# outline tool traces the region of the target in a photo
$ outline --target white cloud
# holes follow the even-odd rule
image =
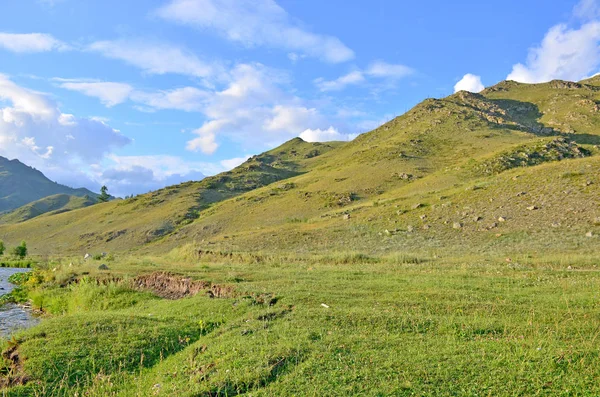
[[[225,169],[226,170],[230,170],[242,164],[248,160],[251,156],[247,155],[247,156],[228,159],[220,161],[220,163]]]
[[[462,79],[455,84],[454,89],[454,93],[461,91],[467,91],[475,93],[479,93],[485,89],[480,76],[471,74],[465,74]]]
[[[201,60],[194,54],[184,49],[165,43],[153,43],[140,40],[116,40],[114,41],[98,41],[91,44],[88,48],[90,51],[97,52],[108,58],[119,59],[131,65],[139,68],[150,74],[166,74],[170,73],[186,75],[197,77],[207,77],[213,75],[217,72],[217,67]]]
[[[141,103],[153,109],[168,109],[181,110],[189,112],[198,111],[202,111],[210,94],[194,87],[185,87],[177,89],[166,90],[155,92],[150,92],[134,91],[129,98],[135,102]]]
[[[85,95],[98,98],[102,103],[108,107],[114,106],[124,102],[128,99],[134,88],[128,84],[112,82],[88,81],[74,80],[54,79],[61,82],[60,87],[70,90],[79,92]]]
[[[258,46],[264,46],[283,49],[313,57],[332,63],[344,62],[354,58],[354,52],[343,44],[338,38],[309,32],[293,20],[284,9],[273,0],[171,0],[169,4],[159,9],[156,13],[162,18],[179,23],[205,29],[213,30],[230,41],[237,42],[249,47]]]
[[[600,3],[596,0],[582,0],[573,8],[573,15],[578,18],[585,21],[596,19],[600,16]]]
[[[28,53],[47,52],[55,50],[64,51],[70,48],[68,45],[58,40],[51,35],[40,33],[14,34],[10,33],[0,33],[0,48],[17,53]]]
[[[407,66],[399,64],[390,64],[383,61],[375,61],[368,67],[365,73],[370,76],[382,78],[388,78],[399,79],[405,77],[414,73],[413,69]]]
[[[322,92],[335,91],[340,91],[350,85],[356,85],[366,82],[368,77],[372,78],[387,79],[388,82],[400,79],[414,73],[414,70],[404,65],[398,64],[390,64],[383,61],[375,61],[365,70],[355,70],[334,80],[325,80],[322,78],[315,79],[314,81],[317,86]]]
[[[347,86],[361,83],[365,81],[365,77],[361,71],[354,71],[349,73],[334,80],[328,81],[321,79],[316,79],[315,82],[319,89],[324,92],[329,91],[339,91],[343,89]]]
[[[539,47],[530,49],[526,63],[514,65],[512,70],[507,79],[525,83],[538,83],[557,79],[577,81],[587,77],[597,72],[600,65],[600,21],[587,23],[576,29],[571,29],[563,24],[556,25],[548,31]]]
[[[194,162],[187,161],[178,156],[160,155],[132,156],[122,156],[110,155],[109,159],[111,163],[109,167],[97,175],[97,179],[108,186],[111,193],[119,195],[143,193],[187,181],[197,181],[203,179],[205,175],[221,172],[223,168],[210,163]]]
[[[301,131],[314,125],[316,121],[323,119],[315,109],[308,108],[302,105],[300,100],[281,89],[279,85],[287,85],[287,77],[279,72],[265,67],[259,64],[240,64],[233,68],[230,74],[232,79],[226,87],[219,91],[214,92],[206,102],[206,106],[202,111],[208,120],[199,128],[193,131],[198,137],[188,142],[187,149],[212,154],[218,149],[217,136],[224,135],[234,141],[249,143],[262,147],[265,141],[278,140],[297,136]]]
[[[301,131],[309,125],[318,124],[325,121],[316,108],[308,108],[300,106],[289,106],[277,105],[271,109],[272,117],[266,119],[263,125],[265,130],[270,131],[290,132]]]
[[[193,131],[194,134],[198,135],[198,137],[193,139],[188,142],[186,146],[187,150],[194,151],[201,151],[202,153],[210,155],[215,153],[219,146],[219,145],[216,141],[216,135],[214,131],[218,130],[218,126],[219,127],[226,123],[219,121],[221,120],[217,120],[206,123],[200,128]]]
[[[59,86],[66,89],[79,92],[85,95],[97,98],[107,107],[111,107],[129,100],[141,104],[134,107],[140,111],[149,112],[153,112],[157,110],[166,109],[182,110],[190,112],[195,111],[202,111],[210,93],[194,87],[186,87],[167,90],[149,92],[134,89],[131,85],[125,83],[111,82],[102,82],[90,80],[54,78],[54,81],[60,82]]]
[[[74,180],[90,179],[82,176],[86,171],[77,172],[73,170],[84,170],[101,161],[114,149],[128,144],[131,140],[101,121],[62,113],[54,102],[42,94],[20,87],[4,75],[0,75],[0,101],[8,102],[0,111],[0,155],[18,159],[45,172],[49,177],[72,186]]]
[[[302,132],[299,137],[308,142],[316,142],[339,141],[349,141],[354,139],[358,134],[346,134],[340,133],[336,128],[332,127],[332,126],[325,130],[317,129],[308,129]]]

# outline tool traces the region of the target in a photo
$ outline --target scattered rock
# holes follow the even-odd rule
[[[461,229],[463,227],[462,223],[458,222],[454,222],[453,224],[453,228],[456,229]]]
[[[520,197],[525,195],[528,193],[526,192],[520,192],[516,194],[516,197]]]
[[[414,227],[412,225],[408,225],[407,228],[407,232],[411,233],[414,232]]]
[[[351,214],[344,214],[343,217],[344,220],[349,220],[351,216],[349,215]]]
[[[423,214],[424,215],[420,215],[420,219],[423,220],[424,220],[428,217],[427,216]]]
[[[98,268],[98,270],[109,270],[109,267],[105,264],[101,264]]]
[[[321,306],[325,308],[330,308],[330,306],[324,303],[322,303]]]
[[[557,228],[561,226],[561,224],[557,222],[554,222],[550,225],[554,228]]]
[[[84,260],[86,260],[90,258],[92,256],[88,253],[86,253],[84,257]]]
[[[484,219],[480,216],[475,216],[474,218],[473,216],[473,220],[474,222],[478,222]]]
[[[506,222],[506,218],[502,216],[501,215],[498,219],[498,222]]]
[[[411,207],[413,210],[418,209],[424,206],[423,205],[422,203],[417,203],[415,204]]]
[[[538,207],[534,205],[530,206],[529,207],[528,205],[527,210],[531,211],[539,209],[538,208]]]
[[[428,230],[430,229],[430,225],[426,224],[422,226],[423,230]]]
[[[586,233],[586,237],[590,238],[594,237],[594,235],[592,231],[590,231]]]

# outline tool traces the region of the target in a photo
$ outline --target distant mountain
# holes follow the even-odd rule
[[[20,207],[12,211],[0,214],[0,224],[17,223],[25,221],[39,216],[45,214],[52,215],[90,206],[96,204],[98,200],[87,195],[82,197],[64,194],[58,194],[43,198]]]
[[[0,156],[0,213],[5,213],[49,196],[58,195],[66,195],[70,196],[83,197],[87,196],[89,199],[96,200],[98,195],[85,188],[75,189],[57,183],[50,180],[41,172],[20,162],[19,160],[9,160]],[[55,206],[50,206],[56,210]]]

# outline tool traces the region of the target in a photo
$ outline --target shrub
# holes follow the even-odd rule
[[[0,256],[2,256],[4,254],[5,250],[5,246],[3,241],[1,239],[0,241]]]
[[[26,257],[27,255],[27,246],[25,241],[22,241],[20,245],[16,247],[13,248],[12,253],[15,256],[22,259]]]

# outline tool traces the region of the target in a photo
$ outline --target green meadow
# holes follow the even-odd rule
[[[410,396],[521,396],[544,395],[594,396],[599,394],[600,275],[593,261],[575,257],[533,258],[527,260],[475,257],[448,261],[424,257],[372,257],[350,254],[318,257],[292,257],[281,259],[259,255],[207,260],[199,258],[115,258],[108,271],[97,271],[98,262],[52,261],[19,282],[36,309],[44,311],[42,324],[3,342],[4,362],[1,372],[5,396],[237,396],[325,395]],[[153,288],[138,287],[136,276],[164,272],[208,283],[195,295],[160,297],[175,283]],[[227,292],[220,297],[208,293],[215,285]]]

